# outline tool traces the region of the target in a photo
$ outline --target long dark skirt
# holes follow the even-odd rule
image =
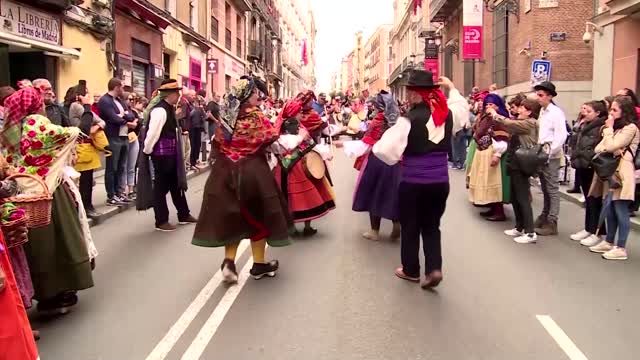
[[[254,241],[265,239],[270,246],[285,246],[290,244],[289,231],[293,224],[290,217],[286,201],[282,195],[272,174],[264,154],[257,154],[234,162],[223,156],[219,156],[213,166],[204,189],[204,195],[203,202],[193,237],[192,244],[205,247],[216,247],[238,242],[243,239],[250,239]]]
[[[394,221],[399,221],[398,189],[401,177],[401,165],[388,166],[371,152],[363,165],[354,197],[353,202],[352,210],[358,212],[369,212],[371,215]]]
[[[94,286],[92,275],[90,261],[75,202],[63,183],[54,191],[52,206],[52,223],[46,226],[29,230],[29,241],[24,245],[35,293],[33,298],[39,301],[50,299],[64,292],[82,290]]]

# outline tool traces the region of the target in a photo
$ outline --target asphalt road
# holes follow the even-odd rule
[[[268,256],[279,259],[282,266],[277,277],[257,281],[250,279],[230,288],[218,284],[223,250],[198,248],[190,245],[193,227],[182,227],[176,233],[155,233],[152,214],[128,211],[92,229],[100,253],[95,273],[96,287],[80,293],[80,302],[71,314],[52,320],[33,319],[42,336],[38,344],[42,360],[253,360],[257,359],[298,360],[370,359],[407,360],[485,360],[639,359],[636,343],[640,320],[639,297],[640,255],[637,232],[630,237],[630,261],[613,263],[605,261],[567,237],[581,227],[583,209],[563,201],[559,237],[546,238],[533,245],[518,245],[502,233],[513,223],[488,223],[467,201],[462,172],[451,170],[451,193],[443,220],[444,282],[433,292],[421,290],[417,285],[397,279],[392,272],[399,263],[399,244],[384,239],[375,243],[359,237],[369,224],[367,215],[350,211],[356,174],[351,161],[338,152],[332,168],[338,208],[328,216],[314,224],[320,230],[317,236],[280,249],[268,249]],[[189,202],[194,213],[198,213],[206,174],[190,181]],[[249,249],[238,260],[239,271],[250,261]],[[541,195],[535,190],[534,208],[540,210]],[[384,231],[390,231],[390,223],[383,223]]]

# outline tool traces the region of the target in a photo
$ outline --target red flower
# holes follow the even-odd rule
[[[27,122],[28,125],[31,126],[35,125],[36,122],[35,119],[29,119]]]
[[[20,167],[18,171],[21,173],[24,173],[26,170],[26,168],[24,167]]]
[[[36,137],[37,133],[33,130],[30,130],[27,134],[28,136],[32,138],[35,137]]]
[[[44,177],[48,174],[48,170],[49,171],[47,167],[41,167],[37,170],[37,174],[42,177]]]
[[[29,148],[31,145],[31,141],[28,139],[24,138],[20,141],[22,149],[27,148]]]
[[[7,155],[6,160],[8,163],[12,163],[13,162],[13,158],[12,156],[8,156]]]
[[[55,133],[54,129],[53,131],[52,129],[50,132],[49,130],[49,135],[53,136]]]
[[[39,129],[41,132],[45,132],[46,130],[46,126],[42,125],[39,127]]]
[[[42,149],[44,145],[40,140],[37,140],[32,143],[32,149]]]
[[[33,156],[29,154],[24,157],[24,163],[29,166],[34,166],[36,161],[36,158]]]
[[[44,154],[35,158],[34,165],[32,166],[36,166],[40,167],[45,166],[51,163],[53,159],[52,155]]]

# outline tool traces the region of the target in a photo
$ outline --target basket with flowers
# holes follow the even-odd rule
[[[8,248],[10,248],[22,245],[28,241],[28,229],[27,224],[28,216],[25,210],[16,206],[16,205],[10,202],[5,202],[0,208],[0,213],[2,217],[0,223],[0,227],[2,230]]]

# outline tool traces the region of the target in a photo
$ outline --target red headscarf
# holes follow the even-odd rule
[[[284,106],[280,112],[277,118],[275,123],[275,127],[280,134],[281,127],[285,120],[289,118],[294,117],[299,114],[302,109],[302,105],[299,101],[295,100],[289,100]]]
[[[5,99],[4,104],[5,113],[4,126],[2,130],[1,139],[2,143],[9,151],[13,151],[19,143],[21,134],[22,120],[25,116],[38,113],[44,105],[43,98],[39,90],[32,87],[27,87],[17,91]]]
[[[423,100],[430,108],[434,123],[436,127],[443,125],[446,121],[449,111],[446,98],[444,94],[440,89],[434,88],[426,88],[410,87],[408,89],[416,92],[421,95]]]
[[[310,132],[314,132],[324,125],[324,122],[317,112],[313,108],[313,101],[317,99],[313,91],[312,90],[308,90],[298,94],[295,100],[301,104],[302,108],[303,116],[299,122]]]
[[[313,103],[311,102],[317,99],[314,92],[311,90],[306,90],[308,91],[301,92],[296,96],[295,100],[299,101],[302,106],[303,109],[308,109],[312,108]]]

